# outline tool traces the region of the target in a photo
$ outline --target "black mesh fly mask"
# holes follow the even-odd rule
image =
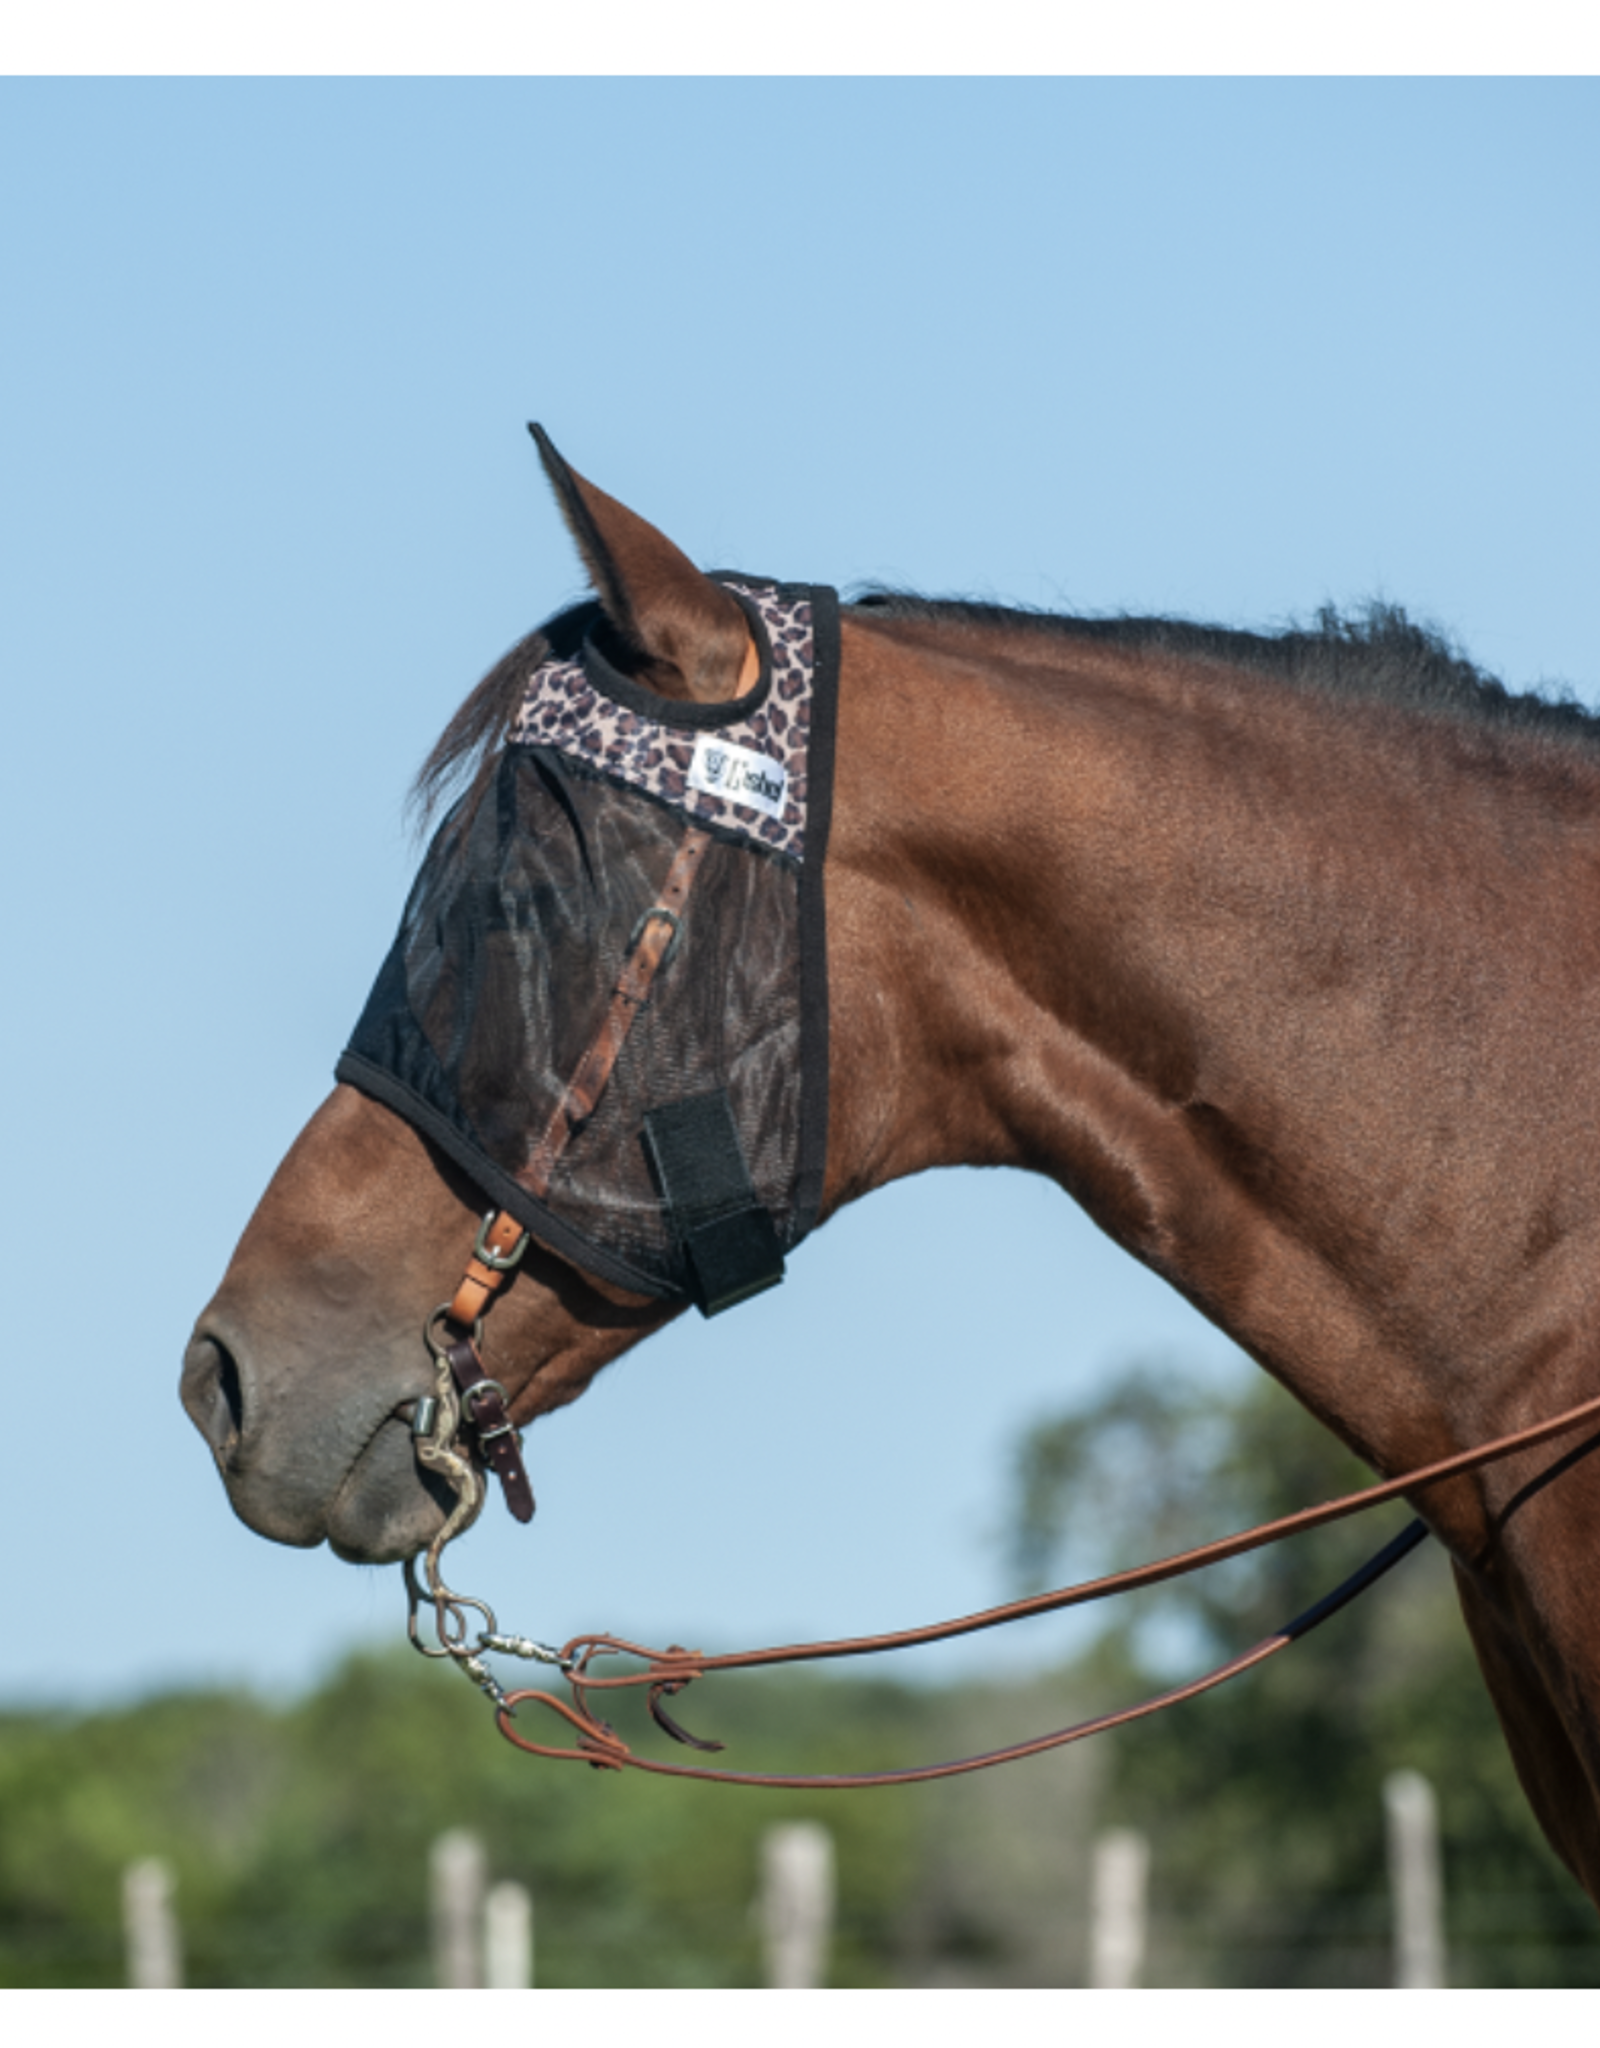
[[[712,1314],[781,1280],[784,1257],[812,1228],[820,1206],[827,1130],[828,1028],[822,871],[830,809],[838,653],[837,601],[832,590],[731,576],[718,579],[743,605],[761,656],[759,679],[742,698],[713,706],[669,700],[622,677],[592,643],[533,667],[488,790],[457,803],[435,836],[387,958],[336,1074],[413,1123],[539,1241],[586,1272],[650,1297],[692,1300]],[[652,969],[641,998],[638,960],[648,947]]]

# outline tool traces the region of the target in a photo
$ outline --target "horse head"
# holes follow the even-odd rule
[[[411,1555],[430,1540],[449,1504],[448,1490],[417,1461],[411,1431],[417,1403],[433,1386],[433,1360],[419,1333],[430,1308],[451,1295],[489,1197],[449,1148],[369,1091],[341,1083],[300,1134],[251,1219],[219,1289],[200,1317],[184,1361],[182,1403],[213,1451],[234,1509],[259,1533],[296,1546],[327,1542],[349,1560],[384,1561]],[[707,707],[748,701],[763,671],[749,604],[694,567],[663,534],[573,472],[536,429],[544,465],[599,599],[586,613],[585,635],[619,695],[691,733]],[[558,1248],[533,1240],[485,1338],[485,1364],[505,1389],[518,1425],[578,1397],[602,1366],[682,1310],[683,1294],[629,1285],[630,1269],[597,1256],[597,1271],[551,1221]],[[484,740],[469,811],[480,807],[528,668],[552,649],[552,635],[532,635],[485,680],[436,750],[425,780]],[[751,801],[771,809],[770,792],[758,787]]]

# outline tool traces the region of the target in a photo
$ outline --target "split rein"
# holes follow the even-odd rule
[[[480,1458],[501,1477],[512,1512],[525,1521],[534,1510],[503,1388],[484,1373],[479,1353],[483,1314],[521,1259],[527,1236],[503,1211],[486,1216],[457,1295],[430,1318],[425,1333],[436,1362],[437,1393],[419,1401],[412,1426],[420,1460],[453,1487],[458,1502],[423,1556],[426,1587],[419,1586],[414,1559],[405,1562],[409,1638],[422,1655],[453,1660],[491,1700],[501,1735],[527,1753],[610,1769],[774,1789],[848,1789],[923,1782],[957,1776],[1065,1746],[1205,1693],[1263,1662],[1331,1618],[1423,1541],[1428,1528],[1416,1519],[1324,1598],[1243,1652],[1196,1678],[1122,1709],[992,1751],[925,1766],[890,1771],[807,1776],[740,1772],[637,1755],[596,1710],[591,1695],[643,1687],[652,1718],[675,1741],[707,1753],[724,1747],[683,1729],[663,1704],[695,1680],[717,1672],[866,1656],[948,1640],[1169,1581],[1491,1464],[1600,1417],[1600,1396],[1523,1429],[1384,1482],[1155,1562],[945,1622],[886,1634],[709,1655],[674,1646],[658,1651],[609,1634],[579,1635],[560,1648],[501,1631],[486,1603],[450,1590],[439,1571],[442,1549],[476,1519],[486,1496],[486,1474],[457,1440],[464,1425],[476,1433]],[[558,1668],[568,1682],[570,1701],[534,1687],[506,1692],[483,1660],[488,1653],[510,1655]],[[546,1707],[571,1728],[565,1744],[535,1742],[512,1725],[519,1705]],[[593,1673],[597,1658],[631,1657],[645,1668],[608,1676]],[[432,1607],[438,1642],[426,1644],[418,1622],[422,1606]],[[451,1326],[472,1336],[449,1338]]]

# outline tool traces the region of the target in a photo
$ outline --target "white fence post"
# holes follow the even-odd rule
[[[1443,1988],[1446,1982],[1442,1892],[1436,1801],[1431,1784],[1415,1770],[1401,1770],[1387,1777],[1383,1786],[1394,1919],[1395,1979],[1396,1988]]]
[[[484,1851],[478,1838],[465,1830],[451,1830],[435,1839],[430,1852],[431,1904],[436,1983],[442,1988],[482,1988],[485,1869]]]
[[[818,1822],[795,1822],[768,1828],[762,1839],[762,1882],[761,1915],[767,1987],[817,1989],[825,1981],[834,1907],[834,1859],[831,1833]]]
[[[1140,1832],[1120,1828],[1099,1836],[1093,1851],[1090,1982],[1093,1989],[1136,1988],[1144,1961],[1147,1933],[1148,1842]]]
[[[489,1891],[486,1904],[486,1982],[489,1989],[530,1989],[533,1983],[533,1917],[531,1896],[523,1886],[512,1882],[500,1882]]]
[[[179,1935],[172,1902],[173,1886],[170,1870],[164,1862],[150,1857],[128,1866],[124,1872],[122,1892],[129,1984],[133,1988],[169,1989],[182,1987],[182,1961]]]

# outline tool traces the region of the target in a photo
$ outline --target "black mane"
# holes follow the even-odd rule
[[[853,597],[852,605],[881,617],[1077,639],[1143,649],[1261,672],[1291,683],[1339,694],[1375,699],[1404,708],[1578,740],[1590,746],[1600,742],[1600,719],[1562,685],[1537,693],[1516,693],[1464,657],[1440,635],[1413,623],[1400,607],[1376,602],[1354,617],[1323,607],[1311,628],[1292,627],[1278,634],[1264,634],[1161,616],[1079,617],[964,600],[934,600],[909,592],[871,588]]]

